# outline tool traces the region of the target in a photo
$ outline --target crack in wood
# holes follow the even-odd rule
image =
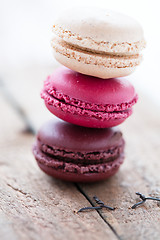
[[[26,196],[27,195],[29,194],[25,192],[22,192],[24,191],[20,189],[12,186],[11,184],[7,183],[7,187],[8,186],[14,190]]]
[[[103,220],[109,227],[113,232],[114,233],[118,240],[122,240],[122,239],[111,224],[108,222],[107,221],[103,216],[100,211],[100,210],[97,209],[96,211],[97,211],[99,215]],[[74,184],[79,192],[84,196],[93,207],[95,206],[91,199],[89,197],[83,190],[80,186],[79,184],[75,183]]]

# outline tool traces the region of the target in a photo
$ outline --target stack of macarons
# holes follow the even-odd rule
[[[52,40],[52,46],[55,58],[64,66],[59,68],[45,80],[41,96],[44,100],[46,106],[51,113],[58,117],[44,124],[37,134],[37,138],[33,148],[33,153],[40,168],[46,173],[54,177],[65,180],[77,182],[88,182],[102,180],[107,178],[115,174],[124,160],[124,140],[121,131],[116,126],[125,121],[132,113],[132,107],[137,101],[138,97],[133,86],[128,80],[126,76],[133,72],[136,66],[140,64],[142,57],[139,52],[145,47],[145,41],[143,35],[143,30],[137,21],[125,15],[108,10],[89,8],[77,8],[68,10],[58,17],[53,26],[54,37]]]

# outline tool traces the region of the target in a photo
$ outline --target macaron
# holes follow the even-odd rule
[[[81,8],[75,8],[69,9],[59,14],[53,25],[53,30],[54,36],[51,43],[53,49],[54,55],[58,62],[71,69],[84,74],[106,79],[109,78],[121,77],[126,76],[133,72],[140,63],[142,59],[140,52],[145,46],[144,34],[141,26],[137,21],[130,17],[110,10],[94,8]]]
[[[44,124],[40,129],[37,135],[36,141],[33,147],[33,153],[41,170],[47,174],[60,179],[68,181],[77,182],[90,182],[102,180],[106,179],[115,174],[118,170],[124,159],[124,140],[122,134],[119,130],[115,128],[103,129],[95,129],[82,127],[71,124],[58,119],[54,120],[53,119]]]
[[[65,67],[60,67],[51,75],[45,80],[41,96],[44,100],[45,104],[49,111],[61,119],[74,124],[86,127],[97,128],[106,128],[115,126],[121,123],[132,114],[132,107],[137,101],[138,97],[132,84],[125,78],[115,78],[106,80],[78,73],[69,69]]]

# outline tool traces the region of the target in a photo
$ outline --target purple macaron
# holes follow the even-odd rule
[[[89,128],[73,125],[58,119],[53,119],[42,126],[39,131],[37,135],[36,141],[33,147],[33,153],[35,157],[40,168],[47,174],[60,179],[68,181],[77,182],[92,182],[106,179],[115,174],[118,170],[124,159],[124,140],[121,132],[117,128],[99,129],[93,128]]]

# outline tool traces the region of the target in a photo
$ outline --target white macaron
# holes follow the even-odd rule
[[[145,47],[145,42],[142,27],[136,20],[123,14],[109,10],[93,8],[72,8],[60,14],[53,26],[54,37],[53,38],[51,44],[53,48],[55,58],[62,64],[71,69],[81,73],[107,79],[108,78],[120,77],[128,75],[135,70],[135,67],[140,64],[142,57],[139,52]]]

